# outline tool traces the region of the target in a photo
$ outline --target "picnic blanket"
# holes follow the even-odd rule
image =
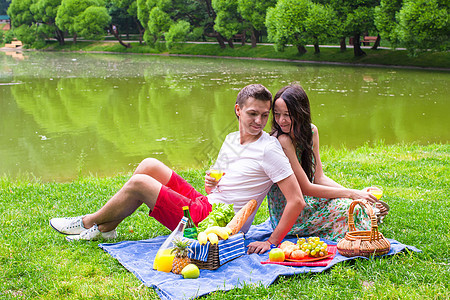
[[[268,252],[261,255],[255,254],[241,256],[228,262],[216,270],[200,270],[200,277],[196,279],[183,279],[181,275],[170,273],[159,272],[153,269],[153,261],[157,251],[167,236],[161,236],[153,239],[134,241],[125,241],[117,243],[104,243],[98,245],[104,250],[119,261],[123,266],[131,272],[147,286],[154,288],[161,299],[189,299],[202,296],[218,290],[226,291],[236,288],[241,288],[246,285],[259,285],[270,286],[280,275],[291,275],[312,272],[322,272],[343,261],[354,259],[358,257],[347,258],[337,253],[330,263],[325,266],[304,266],[298,267],[260,263],[268,260]],[[268,238],[273,230],[268,220],[260,225],[252,225],[250,229],[245,236],[245,245],[257,240],[264,240]],[[390,239],[391,249],[387,255],[392,255],[407,249],[416,252],[422,252],[416,247],[405,245],[397,241]],[[335,242],[324,240],[331,245],[335,245]],[[297,237],[292,237],[287,240],[295,241]]]

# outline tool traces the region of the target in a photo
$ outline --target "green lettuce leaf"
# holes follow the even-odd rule
[[[206,218],[198,224],[198,232],[203,231],[212,226],[218,226],[223,227],[227,225],[231,221],[234,216],[233,204],[215,203],[212,206],[212,210],[208,217]]]

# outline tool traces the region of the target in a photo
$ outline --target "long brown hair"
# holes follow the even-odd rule
[[[310,181],[312,182],[314,170],[312,131],[311,126],[311,117],[309,100],[303,88],[297,84],[291,84],[280,89],[274,97],[272,105],[272,114],[274,114],[275,101],[280,98],[285,101],[291,120],[291,132],[290,136],[298,154],[300,151],[301,165]],[[284,134],[280,127],[276,122],[273,115],[272,122],[272,130],[271,134],[275,134],[277,138],[282,134]]]

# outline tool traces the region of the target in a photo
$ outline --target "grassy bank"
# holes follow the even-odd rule
[[[391,50],[381,49],[377,50],[363,49],[367,54],[366,56],[355,58],[351,47],[347,51],[341,52],[339,48],[330,48],[322,47],[320,54],[314,54],[314,49],[307,46],[308,52],[300,56],[295,47],[287,47],[284,52],[276,52],[273,46],[269,45],[258,45],[255,49],[248,45],[242,46],[237,44],[234,49],[228,48],[222,49],[216,44],[177,44],[169,51],[163,46],[161,50],[137,43],[131,43],[132,48],[125,48],[116,42],[102,42],[78,42],[76,45],[69,42],[65,45],[61,46],[56,43],[51,43],[47,45],[46,50],[69,51],[93,51],[131,53],[167,54],[176,55],[198,55],[215,56],[242,57],[256,59],[281,59],[320,62],[327,62],[353,64],[367,64],[414,67],[429,68],[450,69],[450,52],[430,52],[422,53],[414,57],[408,57],[406,50]]]
[[[381,144],[373,147],[365,146],[351,151],[347,150],[323,149],[322,157],[326,174],[348,187],[361,188],[371,185],[378,185],[384,188],[384,200],[390,204],[392,210],[380,229],[385,236],[419,248],[423,253],[405,253],[380,259],[368,260],[357,260],[352,263],[342,263],[323,273],[280,278],[267,289],[261,286],[248,286],[228,292],[219,292],[209,295],[206,299],[322,299],[362,299],[371,298],[384,299],[448,299],[450,295],[450,222],[449,218],[450,164],[450,145],[430,145],[426,146],[408,145],[385,146]],[[114,299],[157,298],[155,291],[142,285],[138,279],[97,246],[98,242],[69,243],[48,225],[48,219],[57,216],[75,216],[96,210],[123,185],[129,174],[107,178],[85,177],[68,183],[48,183],[37,180],[0,178],[0,270],[0,298],[79,299]],[[145,239],[168,233],[166,229],[147,216],[148,208],[142,207],[118,227],[119,237],[116,241]],[[203,169],[180,172],[201,191],[203,179]],[[268,217],[267,209],[263,204],[254,223],[260,223]]]

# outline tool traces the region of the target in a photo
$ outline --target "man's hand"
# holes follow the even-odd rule
[[[259,242],[261,241],[257,241],[250,243],[248,246],[247,245],[248,249],[247,253],[250,254],[254,253],[259,254],[265,253],[266,251],[270,250],[271,246],[271,244],[269,241]]]
[[[210,171],[208,170],[206,171],[205,180],[205,190],[207,194],[210,194],[217,186],[220,181],[220,180],[221,179],[217,180],[213,177],[210,176]],[[225,175],[225,173],[222,174]]]

